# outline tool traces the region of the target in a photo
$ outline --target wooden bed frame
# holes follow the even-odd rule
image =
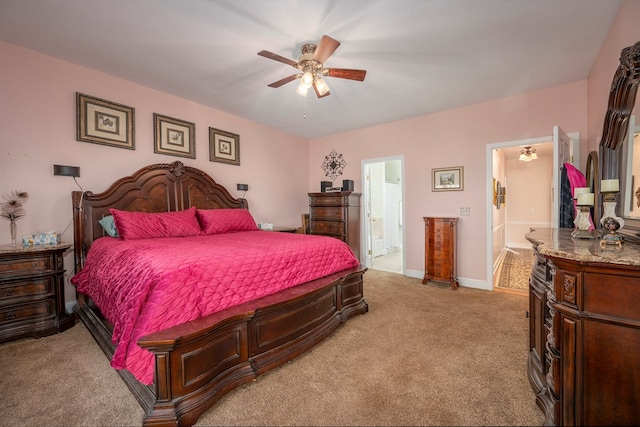
[[[316,280],[192,321],[145,336],[137,343],[155,354],[155,379],[152,385],[141,384],[128,370],[117,370],[145,412],[143,425],[193,425],[198,418],[227,392],[290,360],[316,345],[353,315],[367,313],[368,306],[363,296],[363,275],[367,268],[360,266]],[[181,210],[194,206],[207,209],[224,208],[248,208],[246,200],[233,198],[227,190],[202,171],[177,161],[170,164],[155,164],[142,168],[132,175],[118,180],[102,193],[73,191],[74,249],[76,272],[83,267],[86,254],[94,240],[105,235],[98,221],[109,213],[109,208],[132,211],[161,212]],[[110,360],[116,348],[111,342],[112,326],[103,317],[91,299],[79,292],[75,311]]]

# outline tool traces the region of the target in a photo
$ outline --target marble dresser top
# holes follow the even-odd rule
[[[56,244],[51,244],[37,245],[23,246],[22,244],[12,245],[0,245],[0,254],[6,254],[29,253],[40,252],[45,251],[63,249],[67,249],[71,247],[71,244],[61,243]]]
[[[531,231],[525,235],[526,239],[537,246],[538,252],[542,255],[551,256],[579,261],[590,262],[597,262],[619,264],[635,266],[640,266],[640,245],[626,241],[620,248],[612,246],[601,247],[599,239],[590,240],[574,239],[571,236],[573,229],[567,228],[541,228],[537,229],[531,228]]]

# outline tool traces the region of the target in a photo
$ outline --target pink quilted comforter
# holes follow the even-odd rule
[[[127,240],[105,236],[92,243],[84,268],[71,279],[79,291],[92,297],[105,317],[114,325],[112,340],[117,347],[110,365],[117,369],[128,369],[141,383],[152,384],[154,377],[154,363],[152,353],[138,346],[137,341],[145,335],[201,317],[321,277],[356,266],[360,264],[345,243],[337,239],[320,236],[262,231],[247,231],[232,233],[172,238]]]

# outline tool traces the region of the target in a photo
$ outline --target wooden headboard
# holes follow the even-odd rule
[[[230,208],[249,208],[245,199],[232,197],[226,188],[218,184],[206,173],[196,168],[185,166],[179,161],[168,164],[153,164],[142,168],[130,176],[124,177],[116,181],[104,192],[95,194],[90,191],[81,192],[77,191],[72,192],[74,235],[75,272],[79,271],[84,264],[86,254],[94,240],[106,235],[98,220],[110,214],[110,208],[128,211],[151,212],[163,212],[184,210],[193,206],[203,209]]]

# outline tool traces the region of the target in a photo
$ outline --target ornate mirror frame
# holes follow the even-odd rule
[[[599,149],[602,175],[599,179],[608,179],[617,178],[623,184],[626,180],[622,173],[626,173],[626,156],[624,152],[628,152],[626,141],[629,129],[629,120],[636,101],[636,95],[640,78],[640,41],[621,50],[620,63],[614,75],[610,91],[607,111],[605,117],[602,138]],[[628,240],[640,242],[640,219],[636,218],[623,217],[625,222],[624,228],[618,231]],[[626,195],[628,191],[623,185],[620,192],[617,196],[617,214],[620,215],[621,206],[628,202]],[[599,222],[600,218],[594,215],[594,223]],[[599,197],[597,205],[601,204]]]

